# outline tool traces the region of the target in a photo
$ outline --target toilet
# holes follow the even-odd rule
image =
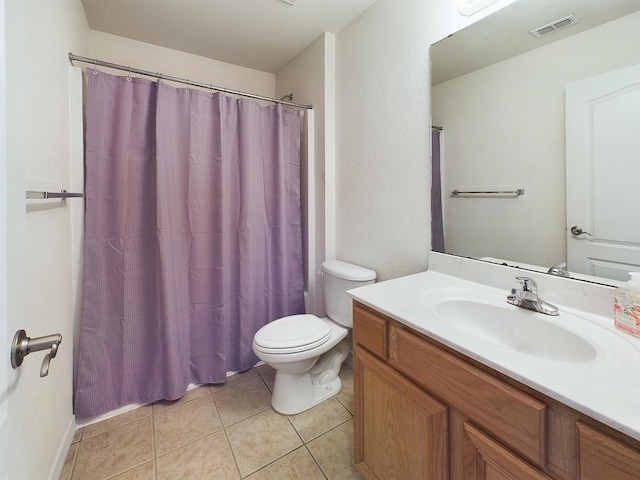
[[[338,260],[324,261],[322,266],[325,304],[328,317],[322,318],[308,314],[293,315],[274,320],[257,331],[253,340],[253,350],[258,358],[268,364],[276,370],[275,384],[271,400],[273,408],[280,413],[288,415],[296,414],[306,410],[337,394],[341,389],[341,382],[338,375],[342,364],[350,350],[350,343],[347,336],[352,326],[352,300],[345,292],[350,289],[370,284],[375,281],[376,273],[369,269]]]

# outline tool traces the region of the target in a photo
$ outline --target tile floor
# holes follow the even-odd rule
[[[111,479],[118,480],[213,479],[286,480],[293,479],[316,480],[362,479],[353,464],[353,377],[351,364],[344,363],[340,373],[344,388],[338,395],[307,411],[293,416],[282,416],[271,408],[270,399],[275,373],[268,365],[261,365],[247,372],[231,376],[224,386],[203,386],[190,390],[179,400],[172,402],[157,402],[80,429],[74,438],[60,480]]]

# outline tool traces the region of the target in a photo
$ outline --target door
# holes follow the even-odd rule
[[[638,211],[638,197],[640,173],[640,64],[567,84],[566,91],[567,258],[568,270],[603,277],[627,281],[629,271],[640,271],[640,215]]]
[[[20,132],[24,124],[17,115],[20,101],[19,72],[20,66],[8,73],[7,66],[12,67],[12,62],[22,51],[19,44],[24,34],[24,27],[21,2],[0,1],[0,7],[0,480],[27,478],[26,429],[26,386],[20,375],[20,370],[13,370],[10,361],[10,345],[16,330],[20,328],[25,305],[21,295],[20,248],[25,214],[24,199],[24,177],[22,160],[20,156],[23,147]]]
[[[471,424],[464,423],[464,472],[463,479],[468,480],[551,480],[551,478],[524,461]]]

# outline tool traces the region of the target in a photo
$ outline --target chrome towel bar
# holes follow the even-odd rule
[[[63,200],[67,198],[83,198],[85,194],[81,193],[71,193],[63,190],[60,192],[34,191],[26,191],[26,199],[59,199]]]
[[[461,190],[455,189],[450,193],[455,196],[464,195],[512,195],[517,196],[524,195],[524,189],[504,190]]]

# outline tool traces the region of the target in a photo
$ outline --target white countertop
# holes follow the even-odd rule
[[[348,291],[354,299],[528,386],[640,441],[640,339],[614,328],[612,317],[612,302],[613,288],[529,272],[525,275],[537,280],[539,297],[558,306],[561,314],[556,317],[546,316],[540,320],[556,323],[588,340],[597,349],[597,357],[581,362],[568,362],[543,358],[505,348],[449,325],[436,315],[431,314],[424,301],[425,295],[436,289],[469,289],[506,297],[512,287],[516,286],[515,276],[525,273],[518,269],[439,254],[432,254],[428,271],[355,289]]]

